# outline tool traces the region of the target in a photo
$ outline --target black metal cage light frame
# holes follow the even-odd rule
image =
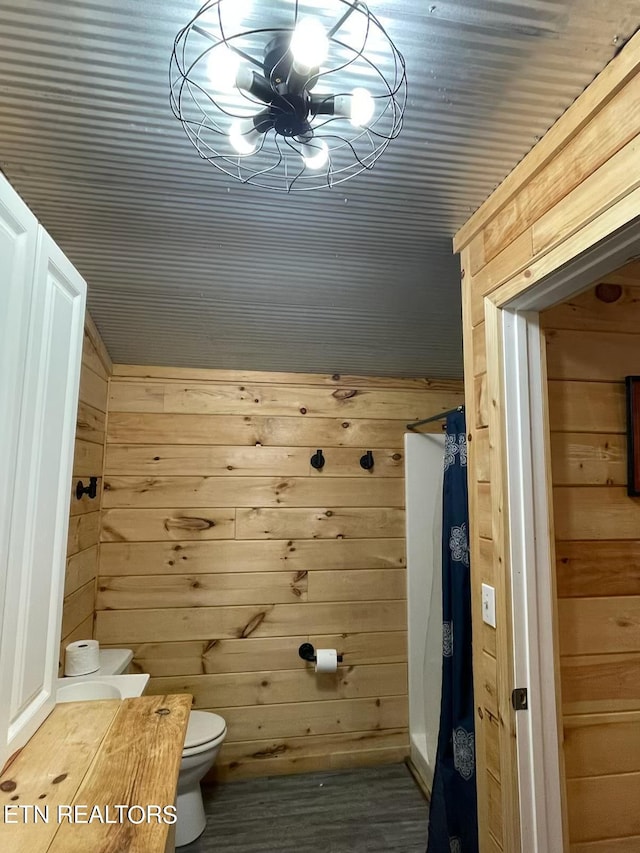
[[[176,37],[170,64],[170,106],[201,157],[238,181],[284,192],[332,187],[372,168],[402,128],[407,96],[406,62],[378,18],[358,0],[208,0]]]

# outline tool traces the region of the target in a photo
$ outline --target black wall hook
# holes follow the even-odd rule
[[[299,656],[304,660],[311,663],[316,663],[317,659],[314,646],[309,643],[303,643],[299,648]],[[337,660],[341,664],[343,661],[343,655],[338,653]]]
[[[322,470],[325,464],[325,458],[321,449],[318,449],[316,453],[310,458],[310,463],[313,468],[317,470]]]
[[[97,477],[91,477],[89,484],[90,485],[84,486],[82,481],[78,481],[75,494],[77,499],[79,500],[86,494],[91,499],[95,499],[97,496]]]
[[[361,457],[360,462],[361,467],[365,470],[372,470],[374,466],[374,456],[372,451],[368,450],[366,454]]]

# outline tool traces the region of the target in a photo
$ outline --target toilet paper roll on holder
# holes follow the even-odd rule
[[[317,663],[317,658],[314,646],[309,643],[303,643],[299,648],[299,655],[302,659],[311,663]],[[343,663],[343,655],[338,653],[337,658],[338,663]]]

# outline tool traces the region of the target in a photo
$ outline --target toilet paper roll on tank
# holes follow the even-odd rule
[[[68,644],[65,649],[65,663],[64,670],[65,676],[80,676],[90,674],[96,672],[100,667],[99,644],[97,640],[81,640]]]

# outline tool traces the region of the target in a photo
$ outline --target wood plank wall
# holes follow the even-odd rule
[[[66,644],[81,639],[93,638],[96,583],[98,560],[101,492],[106,429],[106,417],[108,393],[108,382],[111,370],[111,360],[90,315],[86,315],[72,483],[70,498],[70,516],[61,636],[60,665],[63,666],[63,654]],[[98,497],[93,500],[84,495],[80,501],[75,496],[75,484],[81,479],[86,486],[91,476],[98,476]]]
[[[134,648],[135,667],[152,675],[150,690],[155,693],[192,692],[197,708],[216,710],[228,721],[228,735],[214,772],[222,780],[401,760],[408,752],[403,434],[407,422],[458,406],[463,398],[462,383],[115,366],[110,386],[96,634],[101,643]],[[336,647],[346,657],[338,675],[317,676],[298,656],[298,646],[307,640],[317,647]],[[311,467],[310,458],[319,447],[325,452],[326,466],[320,473]],[[362,470],[358,460],[369,449],[376,455],[373,472]]]
[[[480,853],[502,849],[511,853],[531,841],[521,835],[514,712],[509,702],[513,688],[513,646],[511,628],[509,521],[505,514],[506,436],[502,413],[503,392],[499,310],[516,297],[532,290],[545,278],[568,267],[591,249],[640,217],[640,191],[637,166],[640,131],[640,32],[630,41],[457,233],[453,249],[461,253],[465,379],[468,412],[475,410],[475,418],[468,416],[474,647],[474,673],[478,702],[476,722]],[[480,584],[485,579],[496,584],[497,633],[483,626],[480,607]],[[576,384],[576,404],[581,405],[580,390]],[[624,843],[617,850],[640,849]],[[587,848],[575,847],[575,853],[587,853]]]
[[[556,551],[564,743],[571,850],[583,851],[640,850],[640,813],[637,808],[640,789],[640,500],[626,495],[627,462],[624,376],[640,373],[640,262],[636,262],[609,276],[592,289],[540,315],[547,342]]]

